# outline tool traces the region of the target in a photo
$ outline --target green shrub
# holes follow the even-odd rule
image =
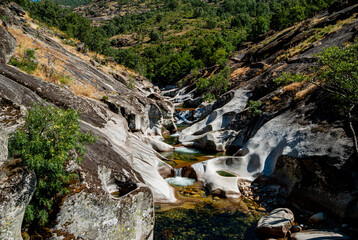
[[[221,94],[226,92],[228,88],[230,83],[228,79],[229,79],[230,73],[230,67],[226,66],[223,70],[209,78],[201,78],[196,82],[196,86],[199,91],[206,92],[204,96],[204,100],[211,101],[215,100],[217,96]]]
[[[22,59],[20,60],[16,59],[18,58],[13,57],[10,59],[9,64],[20,68],[22,70],[28,73],[32,73],[37,69],[38,65],[38,63],[35,56],[35,50],[31,49],[27,49]]]
[[[274,79],[274,82],[281,85],[285,85],[294,82],[310,81],[315,84],[320,85],[327,91],[331,93],[345,105],[357,104],[358,102],[358,42],[356,42],[346,46],[345,48],[341,48],[334,46],[323,50],[320,54],[316,55],[320,67],[312,69],[314,71],[309,77],[299,73],[297,74],[293,74],[284,72],[280,77]]]
[[[36,173],[37,183],[36,189],[31,201],[25,212],[25,222],[31,225],[45,225],[48,221],[49,214],[52,209],[54,197],[57,195],[64,195],[70,193],[66,187],[72,175],[65,170],[65,166],[68,161],[73,160],[80,162],[85,153],[85,143],[96,141],[92,134],[80,132],[79,115],[75,110],[65,110],[52,106],[47,106],[43,104],[38,104],[29,109],[25,116],[25,125],[14,133],[9,140],[9,153],[13,156],[22,157],[25,166]]]
[[[254,117],[259,116],[263,113],[262,112],[259,108],[261,107],[262,103],[261,101],[257,101],[249,100],[248,105],[248,110],[250,115]]]
[[[281,74],[281,76],[273,80],[277,85],[287,85],[294,82],[299,82],[306,81],[307,79],[307,77],[303,75],[298,73],[294,74],[289,73],[285,72]]]

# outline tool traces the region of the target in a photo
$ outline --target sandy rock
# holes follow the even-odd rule
[[[263,236],[280,237],[285,237],[289,231],[292,225],[294,218],[292,211],[286,208],[279,208],[274,210],[267,216],[261,218],[258,222],[255,230],[259,234]]]

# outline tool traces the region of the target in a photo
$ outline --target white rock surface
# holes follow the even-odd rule
[[[133,164],[133,168],[140,173],[143,178],[146,185],[152,190],[155,202],[173,202],[177,201],[174,195],[174,190],[163,178],[159,173],[159,169],[163,167],[162,165],[167,165],[171,168],[168,164],[164,163],[161,159],[159,159],[158,155],[152,148],[145,144],[134,134],[130,134],[128,140],[128,144],[131,150]]]
[[[323,130],[318,132],[313,130],[319,126],[312,124],[303,125],[298,122],[303,117],[292,112],[287,112],[269,121],[260,128],[256,133],[244,146],[240,152],[240,156],[214,158],[200,163],[194,164],[193,167],[199,174],[204,182],[215,187],[223,190],[228,189],[227,180],[223,181],[221,176],[215,173],[220,170],[232,172],[241,178],[249,180],[254,180],[258,175],[263,174],[268,175],[273,172],[277,158],[282,155],[286,155],[301,158],[311,156],[329,156],[338,160],[335,166],[340,167],[342,161],[348,158],[351,153],[352,142],[341,128]],[[230,191],[239,191],[237,187],[230,185]]]
[[[235,139],[236,134],[233,135],[234,131],[221,131],[229,124],[236,114],[242,111],[246,105],[249,97],[249,92],[243,89],[235,91],[232,99],[226,104],[223,107],[216,109],[212,112],[207,117],[200,121],[187,128],[182,131],[179,137],[180,142],[187,145],[192,144],[195,142],[195,146],[203,148],[208,148],[219,151],[224,151],[229,144]]]
[[[322,239],[326,240],[351,239],[350,237],[342,233],[334,231],[328,230],[306,230],[308,231],[304,231],[292,234],[290,238],[292,240],[315,240]]]

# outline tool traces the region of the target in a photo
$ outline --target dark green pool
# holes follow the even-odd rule
[[[237,211],[233,212],[229,211],[219,212],[212,204],[197,204],[195,209],[189,209],[177,208],[162,212],[156,212],[155,222],[154,239],[157,240],[177,239],[190,240],[196,240],[207,239],[213,240],[256,239],[254,232],[254,228],[259,216],[253,216],[249,213],[245,213]]]

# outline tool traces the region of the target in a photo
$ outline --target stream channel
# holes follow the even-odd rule
[[[176,195],[179,201],[174,204],[155,204],[155,223],[154,240],[179,239],[191,240],[206,239],[218,240],[231,239],[256,239],[254,232],[254,228],[257,221],[264,213],[253,211],[255,202],[248,202],[245,198],[233,199],[228,199],[222,196],[212,195],[200,182],[196,181],[195,176],[190,170],[190,165],[199,162],[221,156],[225,156],[225,153],[210,153],[195,149],[185,147],[181,145],[178,139],[179,133],[189,125],[177,124],[178,132],[174,134],[164,136],[165,142],[175,147],[175,151],[160,153],[169,160],[168,163],[174,168],[175,176],[170,178],[166,178],[166,181],[174,187],[176,191]],[[225,172],[219,172],[220,176],[226,176]],[[187,109],[179,109],[182,111]],[[226,177],[230,177],[229,173]]]

